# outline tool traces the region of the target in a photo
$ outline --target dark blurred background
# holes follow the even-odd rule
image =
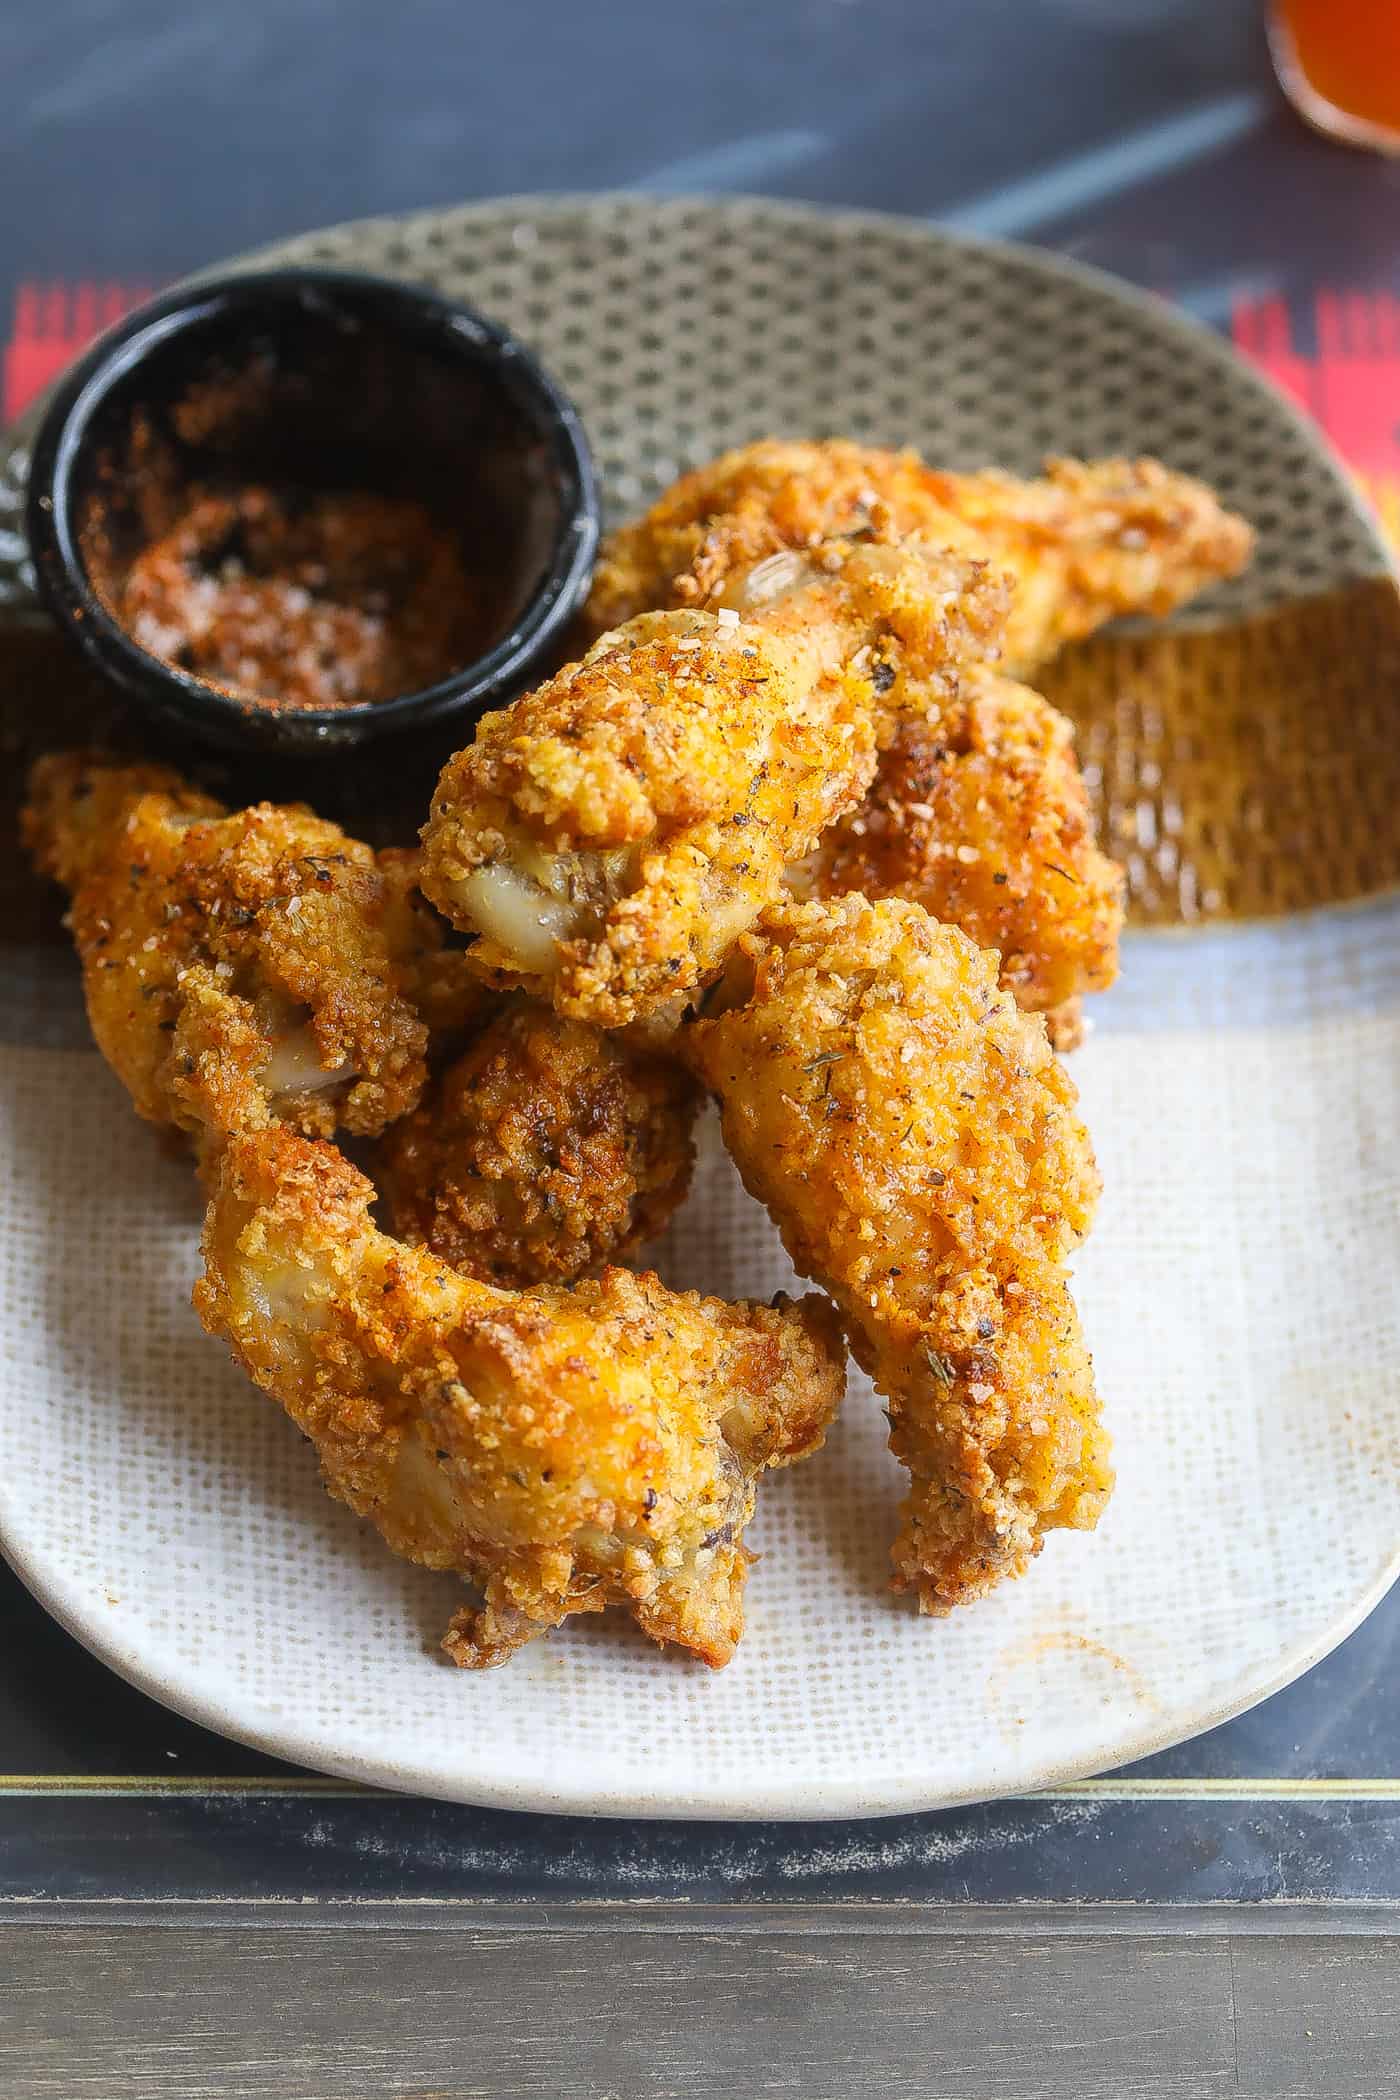
[[[0,289],[56,275],[148,282],[316,223],[518,191],[624,188],[756,192],[928,216],[967,230],[1050,242],[1219,310],[1239,283],[1297,281],[1325,255],[1333,269],[1394,258],[1400,238],[1400,172],[1310,138],[1282,104],[1267,60],[1260,0],[765,0],[712,0],[701,8],[663,0],[515,0],[509,5],[427,0],[246,0],[178,7],[165,0],[11,0],[0,12]]]

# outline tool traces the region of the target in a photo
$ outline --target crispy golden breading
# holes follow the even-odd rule
[[[28,798],[20,814],[21,834],[37,869],[74,895],[92,873],[106,868],[136,804],[145,796],[157,798],[173,824],[224,816],[223,805],[195,788],[173,769],[161,765],[124,762],[97,751],[83,750],[49,754],[35,761],[28,784]]]
[[[90,753],[67,753],[38,761],[22,823],[36,864],[70,887],[71,917],[94,1037],[144,1118],[182,1130],[200,1141],[275,1118],[320,1136],[339,1128],[370,1136],[414,1106],[425,1083],[429,1025],[458,1026],[483,1002],[460,956],[443,949],[444,930],[417,894],[415,854],[373,851],[302,807],[257,806],[230,814],[164,769],[119,765]]]
[[[767,440],[733,451],[679,479],[641,519],[614,532],[603,548],[585,614],[586,632],[597,635],[649,609],[718,602],[731,575],[783,549],[800,549],[826,539],[864,536],[884,542],[910,539],[982,554],[1017,583],[1003,643],[1005,664],[1023,674],[1063,646],[1124,612],[1162,616],[1213,580],[1237,573],[1249,559],[1253,536],[1247,523],[1223,509],[1209,488],[1150,459],[1050,460],[1043,480],[1022,481],[995,471],[964,475],[939,473],[910,452],[894,452],[833,439],[820,442]]]
[[[427,1249],[468,1276],[506,1287],[569,1282],[627,1255],[661,1230],[686,1193],[693,1163],[693,1127],[699,1092],[683,1066],[532,1002],[516,999],[492,1021],[461,1058],[434,1081],[416,1111],[391,1129],[382,1142],[375,1170],[396,1236]]]
[[[206,1273],[194,1296],[200,1316],[317,1447],[328,1489],[374,1523],[394,1551],[430,1567],[458,1570],[482,1589],[485,1603],[454,1618],[444,1645],[459,1664],[487,1666],[573,1613],[620,1605],[657,1642],[678,1644],[716,1667],[729,1659],[742,1630],[742,1590],[749,1557],[742,1543],[761,1470],[800,1458],[819,1445],[845,1382],[837,1325],[824,1301],[740,1306],[666,1291],[656,1278],[612,1269],[595,1282],[509,1294],[473,1280],[377,1231],[369,1219],[372,1185],[332,1148],[274,1128],[230,1140],[204,1234]]]
[[[904,696],[926,711],[953,690],[961,667],[994,651],[1005,595],[983,564],[935,551],[830,545],[731,574],[720,611],[644,615],[601,640],[584,661],[479,724],[476,741],[446,765],[424,831],[423,888],[455,924],[481,935],[470,954],[488,980],[550,997],[562,1013],[613,1028],[648,1019],[714,977],[735,939],[781,891],[783,864],[807,852],[826,825],[859,802],[872,778],[877,748],[893,735]]]
[[[1123,872],[1096,848],[1088,799],[1074,754],[1072,726],[1032,690],[986,672],[974,672],[934,722],[907,724],[882,758],[873,788],[859,811],[833,825],[792,879],[799,894],[825,897],[856,890],[872,898],[902,896],[1001,954],[1001,982],[1027,1011],[1053,1010],[1114,982],[1123,912]],[[1060,1017],[1061,1042],[1069,1034],[1066,1017]]]
[[[756,977],[748,1002],[684,1030],[681,1047],[720,1102],[725,1140],[750,1191],[767,1205],[798,1268],[831,1291],[844,1315],[855,1353],[889,1403],[892,1447],[912,1478],[894,1554],[896,1587],[914,1590],[922,1610],[939,1613],[1024,1570],[1051,1528],[1093,1526],[1111,1488],[1108,1446],[1064,1262],[1089,1226],[1099,1184],[1072,1083],[1050,1053],[1041,1022],[1021,1014],[997,982],[996,958],[909,902],[848,897],[775,908],[745,943]]]
[[[1057,1006],[1045,1010],[1042,1015],[1049,1044],[1058,1055],[1075,1050],[1082,1045],[1090,1025],[1084,1014],[1082,998],[1074,997]]]

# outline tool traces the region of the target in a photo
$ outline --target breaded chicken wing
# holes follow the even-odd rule
[[[946,474],[926,466],[914,453],[883,450],[837,439],[815,442],[768,439],[728,453],[678,480],[643,517],[613,533],[603,548],[585,614],[586,632],[598,634],[652,608],[720,603],[729,577],[776,553],[832,538],[909,539],[981,554],[1016,581],[1003,647],[1005,665],[1020,674],[1119,614],[1163,615],[1216,579],[1236,574],[1248,561],[1253,537],[1247,523],[1223,509],[1209,488],[1150,459],[1050,460],[1043,479],[1022,482],[1004,473]]]
[[[981,563],[933,550],[832,544],[729,573],[720,610],[644,615],[600,640],[584,661],[479,724],[476,741],[446,765],[424,831],[423,888],[456,925],[481,934],[470,955],[488,980],[550,997],[560,1012],[612,1028],[649,1019],[711,979],[737,937],[781,891],[783,865],[807,852],[828,823],[860,802],[906,700],[925,712],[953,690],[962,667],[994,652],[1005,593]]]
[[[975,671],[934,722],[907,724],[881,759],[874,786],[860,809],[832,827],[790,879],[798,894],[824,898],[855,890],[871,898],[903,897],[967,933],[978,946],[999,951],[1001,984],[1029,1011],[1061,1010],[1058,1027],[1070,1026],[1066,1006],[1113,983],[1123,912],[1123,873],[1095,844],[1091,809],[1074,753],[1072,725],[1036,692],[987,671]]]
[[[716,1667],[728,1660],[742,1631],[743,1532],[753,1512],[758,1474],[816,1449],[844,1386],[837,1324],[823,1301],[738,1306],[665,1290],[656,1278],[610,1269],[598,1281],[511,1294],[465,1278],[426,1252],[390,1240],[370,1223],[371,1184],[333,1149],[276,1128],[237,1136],[227,1145],[205,1232],[206,1275],[194,1292],[199,1316],[316,1445],[328,1490],[373,1522],[394,1551],[429,1567],[459,1571],[483,1591],[484,1605],[458,1613],[443,1644],[458,1663],[490,1665],[573,1613],[622,1606],[656,1642],[678,1644]]]
[[[774,909],[744,944],[756,976],[748,1002],[683,1030],[682,1047],[720,1103],[724,1136],[749,1190],[768,1206],[796,1266],[829,1289],[843,1313],[855,1353],[889,1403],[892,1448],[910,1472],[910,1490],[894,1549],[895,1587],[914,1591],[922,1611],[941,1612],[1022,1571],[1054,1527],[1092,1528],[1112,1486],[1107,1440],[1064,1263],[1090,1223],[1099,1183],[1073,1085],[1049,1052],[1042,1023],[1021,1013],[997,982],[997,959],[909,902],[848,897]]]
[[[303,808],[264,804],[230,813],[162,767],[127,766],[81,751],[42,758],[34,769],[22,826],[35,863],[67,886],[93,1036],[144,1117],[204,1140],[279,1119],[307,1132],[373,1134],[414,1106],[425,1083],[429,1027],[459,1026],[483,1002],[459,955],[444,950],[444,930],[416,893],[416,854],[374,851]]]
[[[569,1281],[622,1258],[659,1232],[685,1196],[693,1163],[692,1132],[699,1095],[683,1066],[530,1001],[516,999],[491,1021],[461,1058],[432,1082],[420,1106],[382,1139],[375,1170],[396,1236],[428,1250],[470,1277],[508,1287]]]

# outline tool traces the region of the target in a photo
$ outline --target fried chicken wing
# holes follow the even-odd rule
[[[656,1642],[677,1644],[717,1667],[729,1659],[742,1630],[742,1592],[749,1556],[742,1544],[760,1473],[818,1447],[845,1378],[835,1320],[822,1300],[743,1306],[666,1291],[656,1278],[611,1269],[595,1282],[509,1294],[464,1277],[423,1250],[399,1245],[370,1222],[371,1184],[331,1147],[273,1128],[232,1138],[226,1149],[204,1236],[206,1272],[194,1296],[202,1320],[316,1445],[328,1490],[373,1522],[394,1551],[430,1567],[459,1571],[483,1592],[483,1606],[458,1613],[443,1644],[459,1664],[487,1666],[573,1613],[622,1606]]]
[[[1121,613],[1164,615],[1213,580],[1237,573],[1249,559],[1253,536],[1246,522],[1224,510],[1208,487],[1151,459],[1050,460],[1043,478],[1026,482],[1002,473],[948,474],[931,469],[915,455],[835,439],[818,442],[766,440],[726,454],[678,480],[643,517],[613,533],[603,548],[585,614],[586,630],[595,635],[650,609],[720,602],[730,576],[780,552],[832,538],[910,539],[984,555],[1015,578],[1016,590],[1004,637],[1004,663],[1022,675],[1072,641]]]
[[[123,765],[83,752],[46,756],[34,768],[23,827],[35,863],[67,886],[93,1036],[144,1117],[204,1140],[279,1119],[307,1132],[373,1134],[414,1106],[425,1083],[429,1026],[458,1026],[483,1002],[459,955],[444,950],[444,930],[417,894],[415,853],[375,852],[304,808],[264,804],[230,813],[165,769]]]
[[[685,1196],[693,1163],[692,1131],[699,1095],[683,1066],[532,1002],[515,999],[489,1024],[460,1059],[434,1080],[419,1107],[384,1137],[376,1168],[395,1234],[477,1279],[506,1287],[569,1281],[622,1258],[659,1232]]]
[[[798,894],[825,898],[856,890],[871,898],[900,897],[923,906],[932,917],[959,927],[980,947],[999,951],[1001,982],[1026,1010],[1056,1013],[1061,1042],[1074,1031],[1077,1000],[1114,982],[1123,912],[1123,872],[1096,847],[1089,801],[1074,753],[1072,726],[1034,691],[986,671],[975,671],[934,721],[907,723],[881,759],[874,786],[861,808],[832,827],[790,879]]]
[[[853,896],[774,909],[744,944],[756,977],[748,1002],[684,1029],[681,1041],[697,1073],[720,1101],[724,1136],[748,1188],[768,1207],[799,1270],[829,1289],[844,1315],[854,1351],[889,1404],[892,1449],[910,1472],[910,1490],[894,1549],[895,1587],[914,1591],[922,1611],[941,1612],[1023,1571],[1050,1529],[1094,1525],[1113,1483],[1092,1372],[1066,1279],[1065,1259],[1089,1226],[1099,1184],[1072,1083],[1050,1053],[1040,1021],[1022,1014],[997,982],[997,959],[914,904]]]
[[[1005,593],[984,564],[939,550],[831,544],[729,572],[719,610],[644,614],[599,641],[583,662],[479,724],[476,741],[446,765],[424,831],[423,888],[456,925],[481,934],[470,955],[489,980],[551,998],[560,1012],[612,1028],[646,1020],[714,977],[734,941],[781,890],[783,865],[807,852],[828,823],[859,802],[906,703],[925,711],[954,689],[961,668],[994,652]]]
[[[643,518],[614,534],[603,551],[585,619],[588,632],[651,607],[724,603],[736,577],[792,559],[832,533],[888,544],[978,549],[1016,584],[1003,638],[1006,659],[1027,668],[1121,612],[1164,614],[1216,577],[1235,573],[1249,557],[1252,533],[1201,485],[1150,460],[1051,461],[1043,480],[1023,482],[997,472],[956,476],[930,470],[916,456],[832,440],[820,443],[769,440],[731,453],[680,480]],[[1080,1037],[1082,995],[1112,983],[1123,910],[1121,874],[1097,849],[1069,725],[1030,689],[975,665],[941,695],[892,694],[903,718],[865,803],[844,815],[790,880],[799,893],[830,895],[847,888],[910,898],[1003,955],[1003,980],[1028,1010],[1047,1012],[1056,1041],[1066,1048]]]

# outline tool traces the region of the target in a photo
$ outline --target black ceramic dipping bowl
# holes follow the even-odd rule
[[[186,287],[147,306],[110,331],[56,388],[32,450],[27,529],[41,597],[90,662],[164,722],[223,746],[325,751],[460,716],[463,727],[520,688],[558,639],[586,589],[598,539],[598,499],[586,440],[573,405],[518,341],[497,324],[425,289],[356,273],[312,269],[239,274]],[[198,491],[255,487],[292,489],[308,500],[351,492],[421,505],[481,590],[474,613],[417,690],[337,706],[263,705],[143,648],[124,625],[120,594],[132,564]]]

